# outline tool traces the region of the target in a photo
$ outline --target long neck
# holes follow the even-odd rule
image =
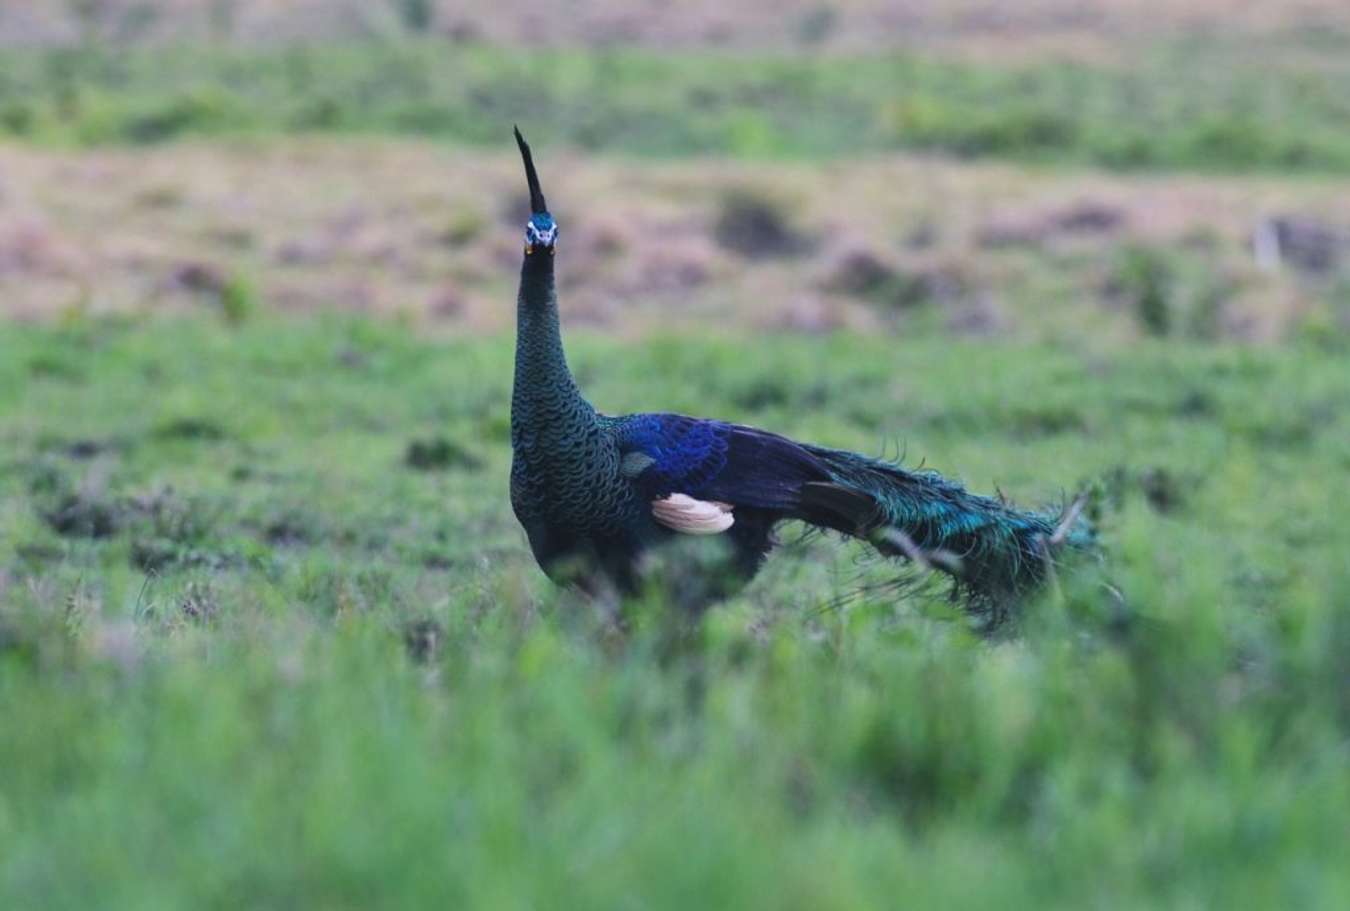
[[[513,399],[513,429],[519,421],[541,422],[595,420],[595,411],[582,397],[568,368],[562,343],[554,280],[554,256],[545,251],[537,251],[524,257],[517,306],[517,339]]]

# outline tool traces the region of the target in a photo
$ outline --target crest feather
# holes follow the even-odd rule
[[[545,198],[533,163],[530,149],[518,128],[513,126],[514,133],[524,164],[530,196],[531,211],[536,214],[546,214],[548,210]]]

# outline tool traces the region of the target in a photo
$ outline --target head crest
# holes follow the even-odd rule
[[[547,213],[547,206],[533,162],[530,149],[518,128],[513,126],[514,133],[524,164],[530,196],[531,211],[536,214]]]

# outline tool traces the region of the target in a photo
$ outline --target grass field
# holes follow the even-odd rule
[[[1333,32],[1314,39],[1247,43],[1176,41],[1145,46],[1124,60],[1077,61],[1054,57],[990,63],[975,59],[909,52],[836,56],[623,50],[532,51],[409,40],[371,46],[101,48],[10,53],[0,84],[0,134],[67,144],[152,143],[181,136],[291,132],[394,132],[497,145],[502,122],[528,122],[535,137],[588,149],[621,149],[627,155],[720,154],[753,157],[812,157],[903,149],[1047,163],[1094,164],[1123,169],[1269,170],[1345,173],[1350,167],[1350,140],[1340,125],[1348,115],[1350,39]]]
[[[799,0],[637,5],[591,0],[544,6],[468,0],[81,0],[0,6],[0,909],[357,908],[1350,908],[1350,534],[1337,498],[1350,474],[1350,20],[1341,1]],[[747,422],[809,441],[920,463],[1025,505],[1060,506],[1081,493],[1101,535],[1101,554],[1065,568],[1007,627],[984,636],[934,587],[896,590],[897,568],[848,543],[793,528],[754,584],[695,624],[660,590],[624,605],[626,625],[543,579],[507,503],[512,325],[525,203],[510,123],[529,134],[560,225],[560,297],[571,363],[593,402],[607,412],[670,410]]]
[[[1346,529],[1325,504],[1350,465],[1350,377],[1339,354],[1311,346],[1263,350],[1171,342],[1099,350],[856,336],[756,338],[753,360],[739,344],[676,336],[629,343],[582,334],[573,360],[593,399],[609,410],[668,407],[750,421],[805,438],[873,451],[900,437],[909,456],[1030,503],[1091,485],[1108,555],[1027,608],[1015,638],[981,642],[937,598],[899,599],[866,591],[883,571],[835,540],[792,542],[749,591],[689,630],[656,601],[634,608],[630,635],[604,634],[591,610],[550,590],[534,568],[505,502],[510,339],[418,338],[407,327],[357,319],[217,321],[116,319],[9,328],[0,338],[0,688],[6,708],[0,746],[0,903],[7,907],[403,907],[434,902],[493,907],[889,907],[898,894],[920,906],[1341,907],[1350,891],[1343,822],[1350,811]],[[1127,614],[1100,586],[1105,577],[1125,594]]]

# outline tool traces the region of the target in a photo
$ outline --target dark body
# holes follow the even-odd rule
[[[562,343],[554,278],[557,225],[549,215],[528,148],[517,132],[529,184],[533,214],[527,226],[517,305],[517,340],[511,423],[512,448],[511,502],[539,564],[552,579],[598,593],[608,588],[630,593],[641,584],[646,554],[679,538],[706,538],[718,543],[716,559],[685,571],[708,579],[705,601],[726,595],[753,575],[771,548],[774,525],[793,519],[860,538],[881,552],[948,573],[969,605],[983,610],[1006,602],[1040,582],[1058,546],[1089,547],[1093,536],[1086,523],[1071,520],[1061,529],[1059,516],[1018,509],[998,499],[976,495],[933,471],[908,471],[895,464],[845,451],[809,445],[747,426],[668,413],[647,413],[616,417],[602,415],[583,398],[568,368]]]
[[[613,417],[600,414],[582,397],[568,369],[562,347],[554,287],[554,256],[545,250],[526,255],[522,268],[511,426],[512,447],[511,504],[539,564],[555,582],[578,584],[587,591],[600,591],[608,582],[623,592],[633,592],[639,581],[636,572],[644,552],[678,534],[653,519],[650,502],[688,485],[694,474],[726,460],[715,439],[696,430],[699,422],[682,416],[659,414]],[[736,512],[736,521],[727,534],[731,549],[723,566],[708,567],[708,572],[744,580],[751,577],[770,548],[772,517],[751,507]]]

